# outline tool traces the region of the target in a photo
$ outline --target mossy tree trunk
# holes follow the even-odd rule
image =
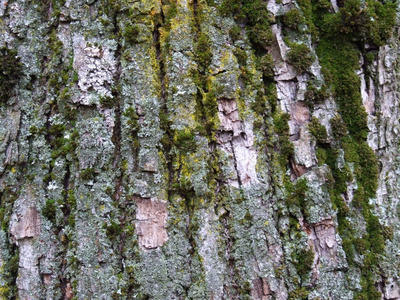
[[[0,298],[12,299],[400,299],[398,250],[400,243],[399,121],[398,64],[399,45],[396,19],[399,7],[390,1],[360,0],[343,1],[183,0],[0,0],[0,218]]]

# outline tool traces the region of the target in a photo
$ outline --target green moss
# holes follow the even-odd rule
[[[394,228],[390,226],[381,226],[382,228],[382,233],[385,240],[389,240],[392,241],[394,236]]]
[[[392,35],[396,19],[396,14],[397,4],[393,1],[385,1],[385,4],[379,1],[375,1],[367,0],[367,8],[370,19],[373,23],[372,28],[372,32],[370,32],[370,39],[377,45],[383,45]]]
[[[303,288],[298,288],[294,290],[289,293],[289,299],[292,300],[306,300],[308,299],[308,295],[309,293],[305,287],[301,287]]]
[[[50,174],[45,174],[47,175],[43,176],[43,182],[45,183],[49,183],[50,181],[55,179],[55,174],[53,173],[48,173]]]
[[[262,48],[263,48],[267,47],[271,45],[273,41],[273,34],[271,29],[269,25],[267,26],[261,23],[258,23],[249,29],[249,37],[251,41],[256,47],[258,46]]]
[[[338,229],[343,241],[343,248],[345,251],[349,265],[361,268],[361,276],[363,283],[363,291],[356,297],[363,297],[367,295],[377,295],[373,280],[372,272],[376,267],[379,261],[378,256],[384,252],[385,242],[384,227],[380,225],[378,218],[371,213],[371,208],[368,200],[375,195],[377,184],[377,165],[374,153],[365,142],[358,143],[348,135],[343,140],[342,144],[344,148],[346,161],[353,163],[358,184],[358,188],[353,196],[352,207],[361,211],[367,226],[367,234],[361,238],[355,238],[356,233],[354,226],[347,217],[352,214],[351,209],[344,200],[342,194],[347,193],[347,182],[352,181],[351,171],[347,165],[341,170],[336,167],[337,151],[334,149],[328,149],[327,154],[327,161],[332,170],[334,181],[333,189],[331,191],[331,198],[335,207],[338,211]],[[359,264],[355,259],[357,253],[364,255],[364,259],[363,264]],[[364,290],[369,292],[365,295]],[[375,299],[374,297],[365,299]]]
[[[46,218],[54,224],[56,220],[56,204],[55,200],[51,199],[47,199],[45,205],[42,210],[42,213],[45,218]]]
[[[61,40],[57,37],[57,33],[55,29],[53,29],[50,34],[49,37],[49,46],[53,53],[54,57],[60,56],[63,48],[63,44]]]
[[[54,137],[59,137],[63,135],[65,131],[65,125],[63,124],[54,124],[50,126],[49,130],[49,134],[53,136]]]
[[[323,21],[323,29],[328,37],[342,40],[346,39],[352,41],[357,41],[367,43],[371,43],[380,46],[391,36],[395,22],[396,14],[396,4],[390,1],[383,3],[379,1],[367,0],[366,5],[362,4],[360,0],[348,0],[338,13],[325,15]]]
[[[69,92],[69,88],[65,88],[63,89],[62,89],[58,97],[58,101],[61,102],[65,103],[67,101],[71,98],[71,96]],[[68,79],[68,75],[67,73],[67,77],[66,82]]]
[[[76,198],[73,192],[74,191],[68,191],[67,198],[67,202],[70,207],[70,209],[76,209],[77,201],[76,203]]]
[[[12,250],[10,260],[6,261],[4,267],[1,271],[2,271],[2,279],[4,279],[6,284],[0,287],[0,291],[2,292],[1,296],[5,299],[18,299],[17,295],[18,291],[16,281],[18,275],[19,263],[19,252],[17,248],[10,246]]]
[[[331,120],[332,133],[335,140],[331,145],[327,144],[328,137],[326,130],[316,119],[312,119],[309,128],[318,141],[317,156],[320,164],[326,163],[333,172],[328,181],[333,207],[337,209],[338,231],[343,240],[343,246],[350,266],[360,269],[363,288],[373,296],[377,295],[372,278],[377,271],[378,251],[383,251],[385,237],[383,228],[371,213],[369,198],[375,194],[377,181],[377,164],[375,155],[365,142],[368,131],[366,113],[362,103],[359,78],[356,72],[359,68],[360,49],[365,49],[365,43],[380,45],[390,36],[393,28],[394,5],[389,1],[366,1],[368,5],[363,5],[361,1],[352,0],[346,1],[339,13],[335,13],[329,0],[297,0],[302,12],[292,10],[283,17],[283,21],[287,27],[297,30],[304,19],[317,47],[317,53],[321,64],[326,86],[319,83],[309,83],[305,97],[309,104],[321,103],[331,96],[336,102],[340,113]],[[253,45],[256,56],[261,57],[265,54],[265,47],[270,41],[269,15],[263,9],[264,2],[256,1],[241,1],[225,0],[219,9],[222,14],[234,16],[238,23],[244,26]],[[281,152],[280,157],[285,166],[293,152],[288,134],[287,122],[289,117],[276,112],[276,101],[272,98],[269,106],[266,101],[270,101],[266,90],[259,89],[251,108],[263,117],[268,108],[273,112],[274,131],[277,135],[274,151]],[[307,46],[303,44],[288,45],[293,49],[288,54],[288,60],[300,72],[307,71],[313,62],[313,58]],[[293,184],[285,187],[289,195],[286,200],[289,206],[297,206],[303,209],[302,213],[306,216],[305,190]],[[353,238],[357,235],[351,220],[356,210],[361,212],[367,224],[367,234],[361,238]],[[298,274],[308,274],[312,256],[298,250],[296,255],[305,267],[298,267]],[[353,181],[355,176],[358,187],[351,207],[345,200],[348,182]],[[345,151],[345,160],[350,163],[338,169],[338,160],[341,146]],[[291,293],[292,298],[307,298],[307,289],[299,289]],[[356,258],[362,252],[365,262],[361,265]],[[371,241],[372,235],[377,236],[376,241]],[[262,71],[262,64],[258,63],[258,68]],[[296,230],[294,224],[290,230]],[[372,226],[379,229],[373,231]],[[372,61],[372,54],[368,60]]]
[[[358,209],[362,209],[364,205],[365,202],[368,201],[366,198],[365,194],[364,189],[361,185],[355,192],[354,194],[352,203],[353,207],[357,208]]]
[[[312,57],[311,52],[308,46],[304,44],[300,43],[291,43],[290,46],[290,50],[287,55],[289,62],[295,67],[297,71],[302,72],[303,72],[309,69],[311,65],[314,61],[314,57]]]
[[[283,135],[288,134],[289,130],[289,127],[288,122],[290,119],[290,115],[287,113],[279,113],[274,115],[273,122],[275,129],[278,134]]]
[[[165,25],[167,30],[169,31],[171,26],[171,20],[175,18],[178,12],[177,4],[175,2],[171,1],[169,6],[165,14]]]
[[[340,140],[346,136],[347,136],[348,132],[347,127],[340,115],[337,115],[330,119],[331,129],[332,127],[332,133],[335,139]]]
[[[273,71],[274,66],[274,62],[272,57],[270,54],[266,54],[262,56],[258,58],[257,58],[256,62],[257,66],[257,69],[261,71],[264,77],[268,79],[273,79],[274,75],[274,69]]]
[[[375,192],[377,188],[378,176],[379,171],[378,170],[377,159],[375,154],[373,150],[364,142],[358,143],[347,136],[343,141],[343,147],[345,151],[345,157],[347,161],[355,163],[355,173],[358,181],[362,188],[363,193],[362,194],[364,198],[370,198],[375,196]]]
[[[313,6],[311,2],[313,1],[309,0],[298,0],[297,2],[299,6],[305,17],[305,19],[309,19],[312,20],[313,14]],[[328,1],[326,0],[321,0],[323,1],[319,1],[317,2]]]
[[[115,240],[121,235],[122,231],[123,228],[122,228],[121,224],[119,224],[113,221],[112,221],[108,224],[104,224],[102,228],[106,230],[106,233],[107,237],[111,240]]]
[[[330,36],[322,38],[317,48],[317,52],[320,59],[323,70],[325,76],[332,85],[334,90],[334,95],[339,105],[341,115],[346,124],[351,135],[358,140],[365,140],[368,131],[367,124],[367,114],[362,103],[360,88],[360,81],[355,71],[359,68],[359,48],[349,40],[353,39],[343,39],[344,34],[338,34],[341,36]],[[359,17],[365,14],[365,10],[361,9],[358,1],[346,1],[346,12],[341,9],[341,13],[346,14],[345,22],[355,23],[356,31],[359,30],[356,23],[360,20],[350,18],[347,22],[347,12],[351,17],[354,13]],[[338,24],[329,24],[330,30],[337,32],[342,23]],[[337,15],[329,15],[325,16],[331,18],[337,18],[341,16]]]
[[[322,125],[316,117],[312,117],[312,119],[310,123],[308,124],[308,128],[310,132],[316,139],[318,144],[323,144],[327,143],[327,139],[328,137],[327,132],[325,126]]]
[[[237,25],[233,26],[229,31],[229,34],[232,40],[235,41],[240,39],[241,33],[241,27]]]
[[[294,147],[289,138],[289,127],[288,122],[290,118],[290,115],[286,113],[275,113],[273,119],[274,128],[278,135],[278,144],[276,145],[276,149],[280,154],[279,161],[281,166],[285,168],[288,161],[289,157],[293,156],[294,152]]]
[[[9,223],[12,212],[14,202],[18,196],[18,195],[11,191],[9,187],[7,185],[2,188],[2,193],[0,193],[0,213],[1,227],[6,233],[9,229]]]
[[[9,219],[6,215],[6,213],[5,208],[0,208],[0,214],[1,226],[1,230],[7,231],[9,222]]]
[[[342,239],[342,247],[346,254],[346,259],[348,263],[352,266],[356,265],[355,264],[355,246],[353,240],[348,238],[344,237]],[[342,235],[344,236],[344,234]],[[348,233],[347,235],[349,235]]]
[[[306,194],[308,190],[307,180],[303,178],[304,179],[300,179],[293,184],[290,180],[286,180],[285,185],[285,189],[287,194],[286,197],[286,204],[290,211],[295,211],[295,208],[299,208],[306,221],[309,216],[308,207],[306,200]]]
[[[305,99],[308,104],[312,106],[314,104],[319,104],[325,101],[329,96],[329,94],[328,89],[326,85],[322,85],[322,87],[321,88],[317,88],[312,82],[309,82],[306,93],[305,94]]]
[[[66,119],[66,120],[71,121],[76,121],[77,115],[77,110],[75,106],[68,104],[63,107],[63,114]]]
[[[207,71],[209,65],[210,65],[212,58],[212,52],[210,46],[210,41],[208,37],[205,33],[200,33],[200,34],[195,45],[195,59],[198,64],[198,71],[203,72]]]
[[[95,175],[94,169],[90,168],[87,168],[83,170],[80,173],[80,178],[85,181],[92,180],[94,179],[94,175]]]
[[[353,241],[353,243],[357,252],[362,254],[366,252],[366,251],[369,247],[369,245],[368,241],[363,238],[354,238]]]
[[[134,107],[130,106],[123,112],[123,116],[127,118],[126,123],[128,127],[129,131],[129,139],[132,143],[132,145],[133,149],[137,149],[141,146],[140,145],[138,137],[139,128],[140,130],[139,118]],[[162,118],[162,115],[160,115],[160,118]]]
[[[109,18],[105,16],[101,17],[99,19],[101,23],[104,27],[109,27],[111,24],[112,26],[112,24]]]
[[[382,298],[382,294],[374,288],[375,282],[374,282],[372,273],[371,271],[367,273],[367,275],[362,277],[361,280],[361,287],[362,285],[361,292],[359,292],[355,293],[354,298],[356,300],[371,300],[380,299]]]
[[[127,124],[130,128],[131,130],[136,131],[139,129],[139,124],[138,122],[139,118],[134,107],[130,106],[125,110],[123,114],[127,119]]]
[[[249,25],[253,26],[256,24],[261,24],[265,27],[269,26],[271,19],[272,16],[267,7],[267,4],[262,0],[253,0],[249,1],[245,0],[242,0],[242,8],[244,11],[246,13]]]
[[[378,175],[379,173],[377,159],[375,154],[373,150],[368,146],[366,142],[364,142],[358,145],[358,152],[360,159],[360,176],[358,177],[359,181],[364,188],[366,197],[371,198],[375,196],[375,193],[378,186]]]
[[[316,156],[318,160],[318,164],[321,165],[325,164],[327,157],[326,150],[322,148],[317,148],[316,151]]]
[[[270,107],[271,107],[271,112],[274,113],[276,112],[277,100],[278,102],[277,94],[276,85],[273,81],[269,81],[264,87],[266,97]]]
[[[38,133],[39,130],[38,129],[36,126],[32,126],[29,128],[29,132],[32,134],[34,134]]]
[[[264,50],[266,46],[272,45],[273,35],[269,24],[273,17],[268,10],[265,2],[260,0],[244,1],[246,0],[224,0],[219,7],[219,12],[224,16],[231,15],[237,20],[239,24],[245,24],[250,40],[255,48]]]
[[[112,108],[115,104],[116,102],[114,98],[110,96],[104,96],[100,97],[99,101],[102,107],[107,108]]]
[[[349,168],[347,164],[346,164],[343,169],[336,168],[333,168],[332,173],[335,179],[335,188],[338,192],[342,193],[346,193],[347,191],[347,183],[351,182],[353,179],[351,174],[351,170]]]
[[[251,109],[257,113],[259,115],[264,115],[266,112],[266,108],[267,98],[262,91],[258,90],[256,95],[255,100],[251,105]]]
[[[73,157],[75,157],[75,151],[77,147],[77,139],[79,135],[76,130],[71,133],[70,134],[69,138],[64,138],[65,125],[61,124],[55,124],[50,127],[49,132],[51,136],[51,140],[50,143],[53,149],[54,149],[51,153],[51,158],[55,159],[60,156],[65,156],[69,154]]]
[[[211,118],[213,118],[217,115],[218,111],[218,108],[216,95],[215,91],[212,90],[205,94],[205,97],[201,98],[203,99],[203,103],[206,115],[207,116]]]
[[[107,186],[104,191],[109,197],[112,197],[114,192],[114,190],[111,186]]]
[[[301,249],[294,251],[292,257],[295,262],[294,265],[296,269],[298,274],[301,276],[307,275],[312,269],[312,267],[314,259],[314,251],[311,249],[308,250],[302,249]]]
[[[51,156],[54,159],[61,156],[65,156],[70,153],[70,155],[71,153],[74,157],[75,155],[76,144],[74,143],[65,142],[61,147],[57,148],[57,150],[52,151]],[[69,141],[64,139],[63,139],[65,141]]]
[[[247,63],[247,54],[245,50],[239,48],[235,48],[233,51],[234,55],[235,55],[240,66],[245,66]]]
[[[304,21],[304,19],[303,17],[298,9],[292,9],[286,13],[283,18],[283,24],[292,29],[298,30],[300,23],[301,25]]]
[[[284,169],[288,163],[290,158],[294,155],[294,146],[292,142],[290,140],[288,136],[282,136],[278,138],[278,142],[279,146],[276,151],[280,151],[280,155],[279,160],[280,164]]]
[[[340,218],[343,218],[349,215],[350,213],[350,209],[346,202],[344,200],[342,196],[334,196],[332,200],[333,200],[333,204],[334,204],[338,211],[338,214]],[[348,227],[351,225],[346,225],[346,223],[343,223],[344,226],[339,229],[342,230],[346,230],[346,227]],[[346,234],[342,235],[346,238],[347,236]],[[344,193],[346,191],[341,191],[341,193]],[[338,189],[340,189],[336,187],[336,186],[334,187]],[[343,222],[343,219],[340,220]]]
[[[140,33],[140,26],[136,24],[129,24],[127,25],[126,25],[123,35],[128,42],[132,44],[137,43],[138,41],[138,37]]]
[[[216,95],[215,90],[211,90],[205,94],[200,88],[197,93],[196,104],[196,120],[198,124],[196,130],[201,134],[207,136],[210,140],[214,140],[215,136],[215,132],[218,128],[219,123],[218,112],[218,108]]]
[[[68,216],[67,223],[71,228],[75,228],[76,220],[74,215],[72,214],[71,214]]]
[[[77,72],[75,71],[73,71],[72,81],[75,83],[78,83],[79,80],[79,76]]]
[[[316,24],[318,24],[318,20],[322,14],[328,12],[332,10],[332,6],[331,1],[327,0],[317,0],[319,1],[311,0],[298,0],[297,2],[300,8],[303,13],[305,24],[307,25],[308,29],[312,36],[313,41],[317,41],[319,36],[319,32]]]
[[[17,51],[3,47],[0,50],[0,102],[5,102],[8,98],[12,96],[14,87],[17,83],[19,79],[22,75],[22,65],[18,56],[17,58]]]
[[[241,1],[233,0],[224,0],[218,9],[219,9],[220,14],[224,16],[233,15],[237,15],[242,13],[242,9],[241,11],[242,6]]]
[[[195,137],[195,133],[191,131],[187,128],[184,128],[186,129],[176,131],[176,132],[174,136],[174,141],[175,145],[178,149],[184,153],[186,153],[195,151],[196,147]]]
[[[247,212],[246,210],[246,213],[244,217],[240,221],[241,224],[244,225],[251,226],[249,225],[253,224],[253,217],[248,210]]]
[[[370,214],[367,221],[367,229],[370,245],[370,250],[376,254],[380,254],[384,252],[385,246],[385,241],[383,235],[382,227],[379,221],[378,217],[374,216],[375,215]]]

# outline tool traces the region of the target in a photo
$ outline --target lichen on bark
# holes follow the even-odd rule
[[[323,1],[144,0],[10,1],[0,0],[0,152],[0,295],[6,299],[395,299],[400,297],[398,265],[399,228],[398,133],[400,128],[398,105],[398,4],[391,1]]]

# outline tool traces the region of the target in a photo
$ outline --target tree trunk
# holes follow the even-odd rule
[[[0,0],[0,219],[0,299],[400,299],[399,276],[400,217],[399,88],[399,29],[396,19],[397,5],[389,1],[223,0]]]

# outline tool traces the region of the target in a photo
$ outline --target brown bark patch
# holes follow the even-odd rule
[[[64,299],[68,300],[73,298],[74,294],[73,295],[73,290],[71,284],[68,282],[66,286],[65,293],[65,297]]]
[[[47,285],[51,284],[51,274],[43,274],[43,281],[45,285]]]
[[[165,227],[165,223],[167,216],[167,203],[164,201],[154,199],[144,198],[137,198],[136,227],[136,234],[138,235],[139,245],[144,249],[153,249],[161,246],[167,241],[168,237],[167,232]]]
[[[299,126],[304,125],[308,123],[310,119],[310,114],[309,109],[305,104],[303,101],[299,101],[295,103],[294,103],[291,111],[292,113],[292,119],[295,123],[295,124]]]
[[[258,278],[253,280],[253,287],[251,295],[253,299],[260,300],[265,300],[270,299],[271,292],[268,284],[266,279],[264,278]]]
[[[308,168],[307,168],[303,165],[296,164],[292,159],[291,161],[292,169],[295,176],[298,178],[304,174],[308,171]]]
[[[236,101],[235,99],[219,99],[218,102],[218,113],[220,121],[220,129],[225,131],[240,132],[241,123],[239,118],[239,114],[237,106]]]
[[[35,237],[35,236],[39,235],[40,231],[40,218],[36,207],[29,207],[25,209],[22,215],[18,216],[16,221],[12,223],[11,230],[11,235],[17,240],[25,238]]]

